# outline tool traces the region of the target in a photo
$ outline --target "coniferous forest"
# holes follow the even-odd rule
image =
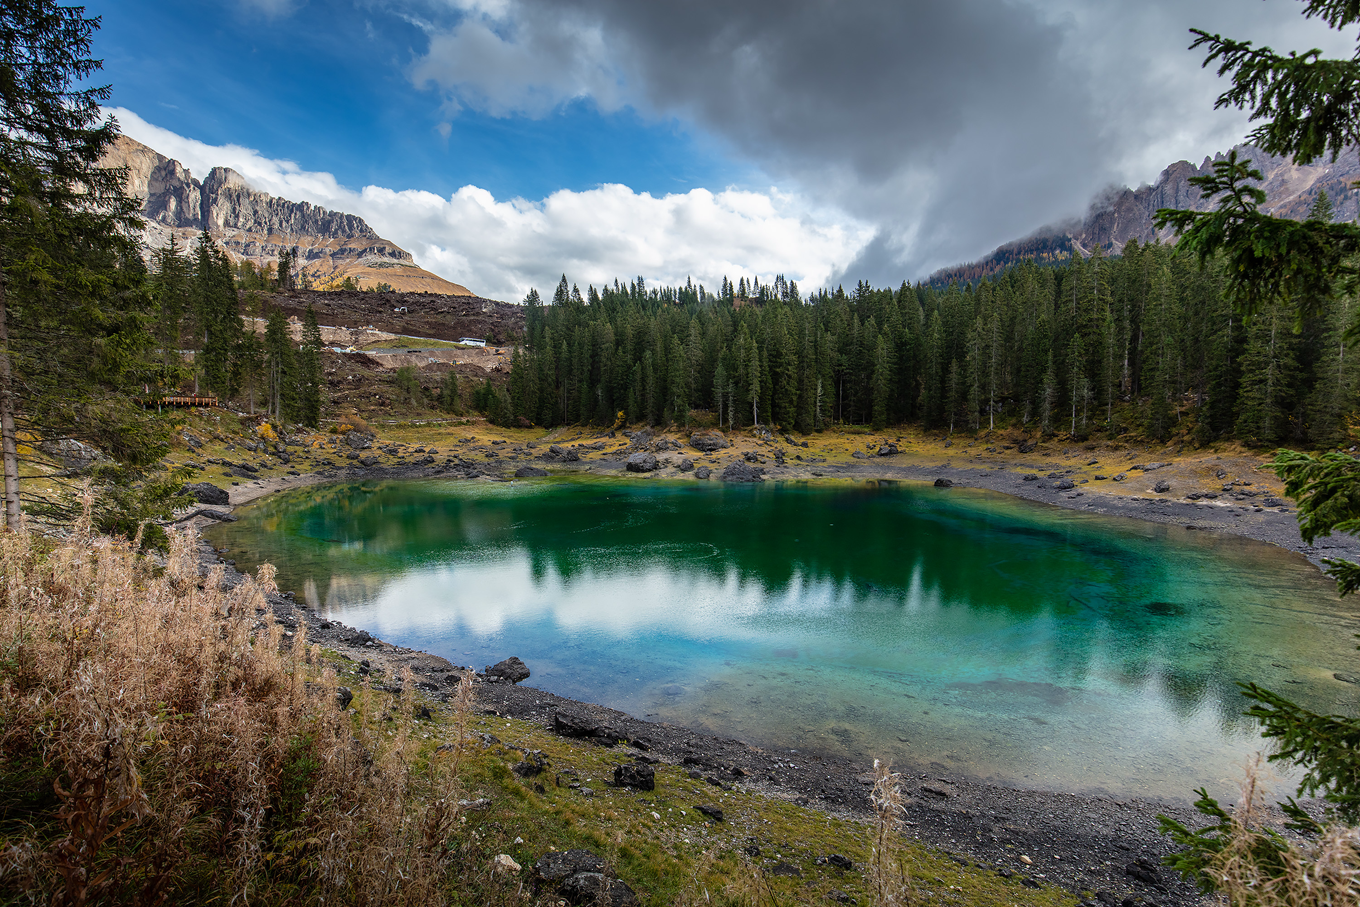
[[[1200,443],[1229,438],[1260,444],[1333,442],[1343,437],[1357,389],[1356,355],[1342,339],[1355,301],[1344,298],[1323,305],[1319,315],[1297,323],[1292,310],[1278,304],[1245,321],[1224,298],[1222,268],[1212,261],[1206,266],[1168,246],[1130,242],[1119,257],[1076,257],[1051,268],[1027,262],[973,284],[876,289],[862,282],[852,292],[823,290],[803,298],[794,282],[724,281],[717,296],[695,284],[648,290],[642,280],[580,292],[563,278],[549,305],[533,290],[527,298],[527,344],[514,355],[508,388],[483,387],[476,402],[496,421],[512,424],[686,424],[696,409],[728,429],[763,424],[804,432],[836,423],[874,426],[914,423],[939,432],[972,431],[1005,425],[1081,438],[1097,433],[1110,437],[1132,429],[1160,441],[1179,433]]]

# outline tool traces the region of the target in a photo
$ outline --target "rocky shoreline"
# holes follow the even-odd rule
[[[249,482],[231,490],[230,505],[239,505],[288,488],[331,482],[429,478],[500,480],[542,473],[547,465],[559,474],[641,472],[694,482],[700,470],[719,481],[718,469],[746,481],[918,481],[984,489],[1073,510],[1133,518],[1256,539],[1294,551],[1316,564],[1324,557],[1360,557],[1360,545],[1351,539],[1321,540],[1317,547],[1304,546],[1289,507],[1264,508],[1250,497],[1221,494],[1192,501],[1163,498],[1149,475],[1170,465],[1133,463],[1122,472],[1120,494],[1067,478],[1078,471],[1049,457],[999,457],[973,464],[898,462],[891,455],[856,457],[852,463],[803,463],[765,452],[780,441],[767,442],[755,455],[717,450],[694,454],[677,443],[632,437],[624,451],[607,451],[597,441],[575,447],[495,446],[462,451],[438,464],[426,455],[416,462],[385,466],[352,464]],[[897,766],[905,781],[907,834],[953,855],[997,871],[1100,896],[1091,904],[1197,905],[1208,901],[1159,862],[1173,847],[1158,832],[1159,813],[1195,826],[1199,817],[1188,803],[1006,788],[925,766]],[[611,728],[619,738],[643,744],[637,755],[681,765],[716,784],[738,784],[833,813],[863,817],[868,815],[871,763],[790,751],[775,751],[567,699],[483,673],[476,674],[479,706],[487,712],[554,728],[556,715],[567,714]],[[308,610],[286,593],[269,597],[277,618],[292,632],[305,622],[308,638],[360,664],[389,686],[408,668],[418,688],[441,700],[463,670],[442,658],[395,646]],[[203,525],[230,515],[229,509],[208,506],[190,520]],[[1216,474],[1225,488],[1246,488],[1256,482]],[[202,550],[204,570],[222,559],[206,542]],[[469,462],[468,454],[491,454],[490,462]],[[1134,483],[1150,485],[1147,493],[1129,492]],[[228,562],[226,583],[240,582]],[[582,446],[599,458],[581,458]],[[646,469],[629,468],[630,461],[646,463]]]

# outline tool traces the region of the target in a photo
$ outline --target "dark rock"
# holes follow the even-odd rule
[[[752,843],[745,846],[742,850],[746,855],[755,858],[761,856],[761,848],[756,844]]]
[[[516,478],[533,477],[544,477],[548,476],[548,472],[542,468],[531,466],[521,466],[514,474]]]
[[[772,876],[795,877],[801,877],[801,872],[797,867],[782,861],[775,864],[768,870],[768,874]]]
[[[690,472],[695,468],[692,460],[685,458],[680,461],[676,466],[676,470],[683,472]]]
[[[614,782],[616,786],[650,791],[655,789],[655,771],[650,765],[634,763],[615,766],[614,774]]]
[[[838,889],[832,889],[827,892],[827,898],[838,903],[847,904],[855,904],[856,902],[854,898],[846,893]]]
[[[586,715],[572,713],[559,710],[553,715],[553,730],[561,736],[590,740],[605,746],[612,746],[619,742],[622,738],[615,730]]]
[[[372,446],[372,441],[371,437],[357,431],[352,430],[345,435],[345,440],[348,445],[355,450],[360,450],[367,449]]]
[[[342,686],[337,688],[337,702],[342,711],[348,708],[354,697],[352,691]]]
[[[492,666],[485,668],[485,674],[489,677],[498,677],[515,684],[527,679],[531,676],[530,670],[521,659],[514,655]]]
[[[1038,882],[1030,878],[1024,878],[1020,881],[1022,886],[1033,889],[1037,889],[1041,887]]]
[[[426,706],[423,705],[418,707],[414,711],[414,717],[419,720],[428,720],[432,719],[433,715],[430,709]]]
[[[744,483],[763,482],[764,469],[743,463],[734,463],[725,467],[720,477],[723,482],[736,483]]]
[[[1171,490],[1171,486],[1169,482],[1162,480],[1154,484],[1154,493],[1165,493]]]
[[[1360,676],[1343,672],[1337,672],[1333,675],[1336,680],[1352,684],[1360,684]]]
[[[1095,899],[1100,903],[1109,907],[1118,907],[1119,903],[1118,897],[1107,890],[1101,890],[1096,892]]]
[[[654,454],[647,452],[639,452],[630,456],[625,463],[625,469],[630,472],[643,473],[654,471],[659,468],[659,461]]]
[[[546,768],[546,763],[541,756],[536,755],[532,755],[529,759],[523,760],[512,766],[512,772],[521,777],[529,778],[536,777],[541,774]]]
[[[952,480],[945,478],[937,478],[934,482],[934,487],[947,488],[951,487],[955,484]]]
[[[1055,483],[1053,487],[1057,490],[1069,490],[1075,487],[1074,483],[1070,480],[1066,479],[1062,479]]]
[[[210,483],[200,483],[186,484],[178,494],[189,497],[200,503],[214,505],[227,505],[230,501],[228,492],[221,488]]]
[[[868,459],[868,455],[863,451],[859,450],[856,450],[851,453],[852,458],[859,459]]]
[[[1162,888],[1163,884],[1157,864],[1146,858],[1139,858],[1126,866],[1125,871],[1126,876],[1151,887]]]
[[[605,866],[604,859],[586,850],[574,849],[561,852],[548,852],[533,865],[533,871],[538,879],[551,883],[558,884],[579,873],[603,873]]]
[[[578,452],[573,449],[563,448],[558,445],[551,445],[546,453],[542,455],[542,459],[560,462],[574,462],[579,461],[580,457]]]
[[[1036,447],[1036,442],[1028,441],[1020,444],[1018,448],[1019,453],[1026,454],[1033,452]]]
[[[1277,507],[1286,506],[1286,502],[1278,498],[1273,497],[1269,497],[1262,501],[1263,506],[1268,507]]]
[[[722,809],[706,804],[695,805],[695,810],[706,816],[716,822],[724,822],[724,815]]]
[[[1124,481],[1128,476],[1124,473],[1119,473],[1113,477],[1113,481],[1118,482]]]
[[[751,451],[747,451],[743,456],[744,461],[748,463],[758,463],[762,461],[758,453]]]
[[[839,854],[832,854],[826,857],[826,862],[830,865],[838,869],[846,871],[851,871],[855,868],[853,862],[844,856]]]
[[[888,444],[881,445],[878,450],[878,456],[888,456],[897,454],[900,452],[898,446],[894,443],[886,443]]]
[[[636,895],[627,884],[621,880],[607,877],[599,872],[582,872],[569,877],[558,889],[560,895],[573,905],[599,905],[599,907],[639,907],[640,903]]]
[[[712,452],[729,447],[731,445],[720,432],[712,430],[694,432],[690,439],[690,445],[701,452]]]
[[[367,457],[360,457],[359,462],[363,467],[371,468],[378,465],[381,461],[376,457],[369,456]]]
[[[706,480],[710,478],[711,474],[711,470],[706,466],[701,466],[694,470],[694,478],[701,480]]]
[[[1027,474],[1023,475],[1022,480],[1026,482],[1035,481],[1040,477],[1036,474],[1032,473]]]

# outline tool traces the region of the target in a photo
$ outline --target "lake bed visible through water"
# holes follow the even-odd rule
[[[513,482],[392,481],[309,487],[287,492],[239,509],[239,520],[206,533],[244,570],[272,561],[281,588],[294,590],[320,612],[399,644],[479,667],[518,654],[533,670],[529,686],[774,748],[893,759],[899,765],[954,772],[1025,787],[1183,798],[1203,784],[1218,796],[1233,793],[1243,763],[1262,743],[1236,685],[1251,680],[1322,712],[1353,712],[1360,703],[1360,686],[1336,680],[1334,672],[1360,673],[1354,639],[1360,618],[1316,569],[1281,548],[1217,534],[1057,509],[987,492],[892,483],[738,486],[583,478]]]

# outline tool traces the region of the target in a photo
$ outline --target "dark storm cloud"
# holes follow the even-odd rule
[[[452,102],[502,112],[540,113],[565,99],[590,97],[606,109],[623,105],[693,121],[798,191],[876,226],[877,235],[843,276],[885,284],[978,255],[1049,222],[1080,214],[1091,196],[1111,183],[1149,179],[1174,159],[1226,148],[1246,131],[1241,115],[1211,112],[1217,82],[1186,49],[1192,24],[1296,48],[1315,45],[1329,33],[1302,20],[1297,2],[1208,0],[1195,4],[1157,0],[1136,5],[1070,0],[906,0],[850,3],[831,0],[697,0],[508,0],[485,2],[462,2],[460,23],[432,38],[430,52],[413,71],[417,80],[442,86]]]

